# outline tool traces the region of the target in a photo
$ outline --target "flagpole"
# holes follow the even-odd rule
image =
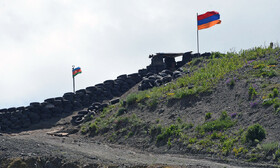
[[[73,93],[75,93],[75,78],[73,74],[73,71],[75,67],[75,65],[72,65],[72,70],[73,84]]]
[[[197,15],[197,51],[200,56],[199,49],[199,40],[198,27],[198,12]]]

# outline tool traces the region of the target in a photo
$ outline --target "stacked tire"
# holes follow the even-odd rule
[[[164,70],[160,72],[157,74],[150,73],[150,72],[146,74],[145,78],[144,76],[142,82],[139,84],[138,89],[139,90],[146,90],[151,88],[160,86],[169,82],[184,75],[184,73],[182,69],[179,69],[173,72],[169,70]]]
[[[106,99],[112,104],[118,103],[119,101],[118,97],[120,96],[136,85],[137,83],[141,82],[138,87],[139,90],[144,90],[163,85],[189,72],[184,72],[179,67],[194,58],[201,56],[207,58],[211,57],[211,53],[197,54],[192,54],[188,52],[183,55],[183,60],[176,63],[178,70],[173,72],[165,69],[165,65],[150,65],[145,69],[138,70],[138,73],[120,75],[114,80],[107,80],[102,83],[82,89],[76,91],[76,93],[70,92],[65,93],[62,97],[50,98],[41,103],[37,102],[30,103],[30,105],[26,107],[20,107],[16,108],[14,107],[7,109],[0,109],[0,131],[9,131],[18,130],[22,128],[28,128],[31,124],[35,124],[53,117],[59,117],[63,114],[71,113],[78,110],[80,111],[77,115],[72,118],[72,123],[77,124],[81,123],[86,116],[93,115],[102,111],[109,104],[103,103]],[[88,111],[82,111],[83,108],[88,108]]]

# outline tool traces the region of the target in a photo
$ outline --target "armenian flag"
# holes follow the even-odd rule
[[[204,14],[198,15],[197,18],[198,30],[209,28],[217,24],[220,24],[221,22],[220,18],[220,14],[218,12],[214,11],[209,11]]]
[[[79,67],[76,68],[72,70],[73,77],[74,77],[79,74],[82,73],[81,68]]]

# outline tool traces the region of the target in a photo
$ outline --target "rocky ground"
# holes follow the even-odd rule
[[[47,126],[49,123],[43,123],[34,126],[34,130],[21,132],[22,133],[5,134],[1,134],[0,139],[1,144],[0,149],[1,167],[11,167],[16,166],[29,167],[27,166],[47,168],[60,167],[102,167],[106,166],[117,167],[191,167],[195,168],[198,167],[204,168],[209,167],[239,167],[231,165],[228,163],[220,163],[210,159],[211,160],[204,159],[197,157],[192,157],[185,155],[148,153],[132,147],[121,145],[112,145],[95,141],[90,138],[85,138],[74,134],[62,133],[60,130],[64,128],[69,124],[69,117],[59,121],[57,124],[50,128],[37,129],[43,126]]]

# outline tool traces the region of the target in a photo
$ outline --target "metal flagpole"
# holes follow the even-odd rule
[[[75,67],[75,65],[72,65],[72,70],[73,84],[73,93],[75,93],[75,78],[73,74],[73,71]]]
[[[199,49],[199,40],[198,27],[198,12],[197,15],[197,51],[200,56]]]

